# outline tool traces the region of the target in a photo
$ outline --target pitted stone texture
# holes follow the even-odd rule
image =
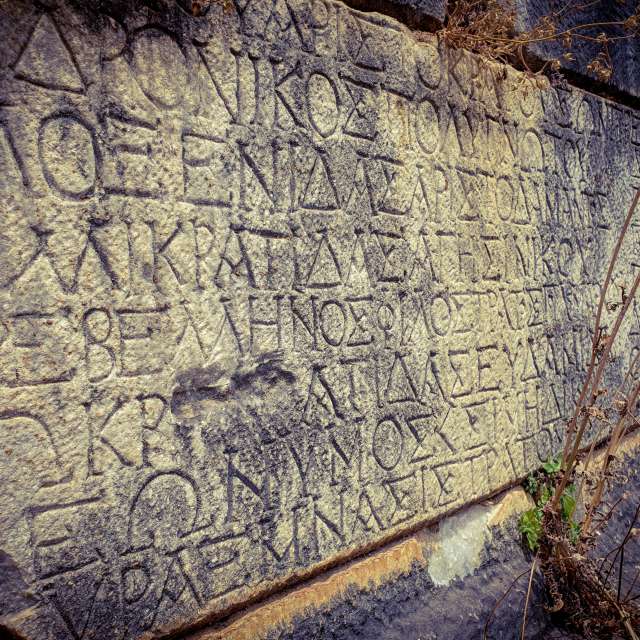
[[[229,612],[231,608],[506,486],[538,465],[556,449],[587,355],[594,298],[618,223],[640,178],[638,114],[574,90],[538,89],[511,69],[486,65],[468,53],[440,51],[435,40],[417,44],[400,24],[332,1],[215,2],[205,18],[191,18],[176,3],[30,3],[25,0],[2,4],[0,290],[0,550],[9,580],[3,580],[3,625],[29,638],[140,638],[168,632]],[[623,369],[633,353],[621,343],[618,366]]]
[[[616,22],[623,22],[632,15],[637,8],[637,2],[613,2],[603,1],[592,3],[581,3],[585,8],[576,14],[571,11],[564,10],[567,4],[556,0],[516,0],[517,25],[520,30],[527,31],[536,26],[543,17],[552,16],[559,11],[559,17],[557,21],[558,32],[582,24],[597,24]],[[640,38],[631,36],[632,32],[619,26],[594,26],[593,28],[581,30],[577,33],[596,39],[603,32],[615,38],[608,46],[613,72],[611,77],[605,84],[610,86],[612,90],[626,93],[631,96],[640,97]],[[563,68],[569,71],[593,78],[595,75],[587,73],[587,65],[602,51],[596,42],[574,37],[569,48],[565,48],[561,42],[552,41],[536,43],[529,46],[530,52],[545,60],[559,59]],[[568,51],[574,55],[574,59],[565,59],[562,55]]]

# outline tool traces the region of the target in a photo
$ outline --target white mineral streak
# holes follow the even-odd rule
[[[441,521],[438,526],[438,533],[434,542],[434,549],[428,565],[428,572],[434,583],[439,586],[449,585],[453,580],[463,578],[471,574],[480,566],[483,551],[492,538],[492,529],[488,524],[499,507],[495,506],[474,505]]]

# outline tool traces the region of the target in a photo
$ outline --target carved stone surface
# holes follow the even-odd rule
[[[205,18],[190,18],[175,3],[138,8],[132,3],[3,3],[0,127],[0,612],[2,625],[29,638],[139,638],[171,631],[226,612],[251,598],[494,491],[526,474],[555,450],[589,350],[589,324],[608,249],[640,174],[640,121],[638,114],[579,91],[536,87],[511,69],[485,65],[465,52],[439,51],[434,41],[417,44],[398,23],[323,0],[216,2]],[[621,350],[620,367],[634,354]]]

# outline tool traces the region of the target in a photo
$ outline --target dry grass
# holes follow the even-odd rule
[[[582,44],[590,43],[597,48],[593,58],[586,63],[583,71],[601,81],[608,82],[614,70],[609,48],[618,40],[640,37],[640,6],[625,20],[595,22],[587,18],[585,14],[606,0],[593,0],[585,2],[565,2],[563,8],[540,18],[530,31],[516,32],[516,12],[511,0],[450,0],[446,23],[438,33],[448,46],[472,50],[488,59],[516,65],[533,75],[560,70],[564,62],[576,60],[574,50]],[[532,44],[559,43],[563,50],[561,56],[537,65],[534,70],[528,51]]]

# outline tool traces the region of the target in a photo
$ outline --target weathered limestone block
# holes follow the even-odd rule
[[[29,638],[147,638],[223,615],[247,601],[486,495],[520,478],[556,450],[587,354],[593,304],[615,230],[640,176],[640,121],[637,113],[575,90],[537,87],[511,69],[487,65],[465,52],[440,51],[434,41],[419,44],[395,21],[321,0],[216,3],[204,18],[189,17],[175,4],[30,2],[21,0],[1,5],[0,195],[0,619],[5,627]],[[619,368],[634,354],[622,348]]]
[[[239,611],[220,623],[185,636],[185,640],[345,640],[365,638],[369,640],[474,640],[483,638],[486,629],[487,638],[521,639],[522,605],[532,558],[522,543],[518,523],[522,513],[534,506],[531,496],[518,485],[485,502],[467,507],[429,527],[421,528],[368,554],[269,598],[251,608]],[[612,540],[623,539],[637,507],[637,496],[640,489],[640,433],[635,432],[621,443],[615,464],[615,482],[607,494],[608,503],[618,502],[616,516],[609,521],[599,540],[596,553],[602,557],[609,551]],[[534,578],[527,616],[527,634],[534,638],[570,639],[568,633],[556,627],[547,609],[543,585]],[[604,446],[596,454],[592,464],[600,466],[606,454]]]

